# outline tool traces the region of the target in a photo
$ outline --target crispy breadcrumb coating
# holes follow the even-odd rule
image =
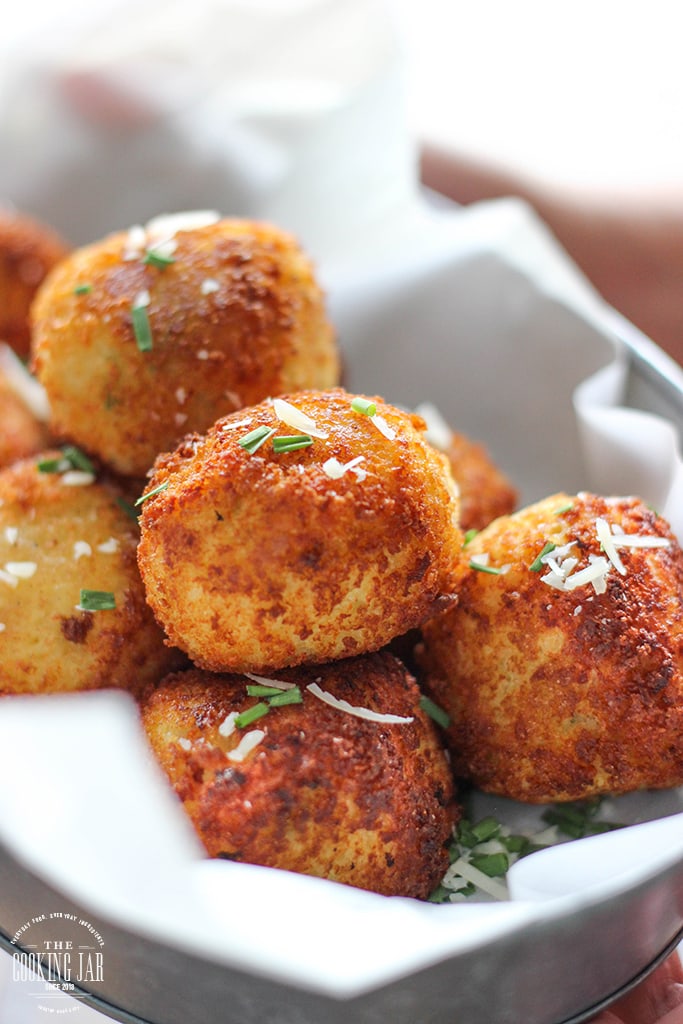
[[[174,453],[158,458],[142,509],[139,563],[149,602],[171,641],[186,651],[196,664],[215,671],[261,671],[308,662],[322,662],[378,649],[390,639],[420,624],[455,599],[462,537],[457,524],[458,501],[446,459],[423,440],[423,421],[375,399],[377,419],[353,410],[353,396],[338,388],[328,392],[302,392],[219,420],[204,437],[190,435]],[[277,417],[281,402],[310,418],[314,438]],[[283,436],[309,437],[307,446],[283,453],[273,446]],[[252,453],[243,446],[256,429],[272,433]]]
[[[0,341],[7,342],[23,359],[29,356],[31,334],[29,313],[31,304],[40,285],[48,273],[69,251],[68,246],[52,228],[24,214],[0,208]]]
[[[236,219],[214,220],[189,214],[157,219],[144,228],[116,234],[72,253],[43,284],[33,306],[34,367],[50,398],[55,436],[73,440],[122,475],[144,476],[158,454],[172,449],[187,431],[205,431],[219,416],[286,391],[338,384],[339,362],[334,331],[325,313],[324,298],[309,260],[291,236],[268,224]]]
[[[446,847],[456,815],[452,778],[436,727],[420,708],[417,684],[398,661],[388,654],[372,654],[328,665],[284,670],[276,680],[299,688],[302,703],[270,708],[267,714],[241,729],[234,716],[270,699],[246,694],[255,681],[239,675],[219,675],[197,670],[172,675],[153,691],[143,706],[143,722],[154,751],[170,779],[209,854],[319,876],[388,895],[426,897],[439,882],[449,864]],[[348,704],[406,720],[370,722],[324,702],[308,688],[312,684]]]
[[[529,802],[570,800],[642,789],[675,787],[683,782],[683,554],[667,523],[636,498],[604,498],[585,493],[571,498],[561,493],[492,523],[466,547],[472,567],[461,586],[459,604],[425,626],[422,659],[428,690],[452,717],[448,733],[455,772],[486,791]]]
[[[61,451],[47,451],[39,458],[26,459],[0,472],[0,694],[35,693],[115,687],[137,692],[184,662],[178,653],[164,644],[162,634],[146,604],[136,563],[137,527],[117,503],[121,491],[109,483],[89,480],[90,474],[68,466],[63,471],[41,472],[37,464],[59,464],[63,457]],[[116,608],[90,612],[80,606],[83,589],[111,593]]]

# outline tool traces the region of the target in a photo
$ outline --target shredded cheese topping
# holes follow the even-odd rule
[[[81,470],[68,470],[61,474],[60,479],[62,484],[66,486],[88,486],[95,482],[95,474]]]
[[[236,729],[235,721],[238,716],[238,713],[233,711],[229,713],[221,724],[219,725],[218,730],[219,734],[224,737],[229,737]]]
[[[262,676],[254,673],[247,672],[243,674],[257,684],[270,687],[284,691],[294,689],[296,688],[296,684],[280,680]]]
[[[255,747],[259,745],[266,735],[264,731],[259,729],[253,729],[245,733],[237,746],[226,754],[231,761],[242,762],[246,757]]]
[[[291,427],[318,439],[327,439],[328,434],[318,429],[314,420],[301,410],[295,406],[283,399],[275,398],[272,404],[277,419]]]
[[[577,568],[580,560],[571,553],[576,543],[571,541],[561,547],[557,547],[540,558],[540,562],[549,569],[540,581],[558,590],[571,591],[586,585],[592,585],[596,594],[606,593],[608,573],[613,569],[623,576],[627,574],[627,569],[618,553],[618,548],[664,548],[670,546],[670,541],[665,537],[624,533],[623,528],[617,524],[611,525],[602,516],[595,519],[595,536],[604,555],[589,554],[587,567]]]
[[[34,575],[37,569],[37,563],[29,561],[7,562],[4,568],[6,573],[18,579],[29,579]]]
[[[359,481],[365,480],[367,474],[364,469],[359,468],[361,462],[365,461],[365,456],[360,455],[345,463],[341,463],[337,458],[333,457],[329,458],[322,466],[323,471],[330,479],[341,479],[348,471],[353,471]]]
[[[90,544],[86,541],[81,540],[75,542],[73,546],[73,556],[75,561],[82,557],[87,557],[92,555],[92,549]]]
[[[382,416],[376,414],[368,417],[368,418],[383,436],[389,440],[393,440],[397,437],[396,432],[386,421]]]
[[[339,699],[329,692],[322,689],[316,682],[306,685],[306,690],[323,702],[343,712],[362,719],[379,723],[394,724],[407,724],[414,721],[413,716],[406,717],[390,714],[383,714],[364,707],[355,706],[343,699]]]

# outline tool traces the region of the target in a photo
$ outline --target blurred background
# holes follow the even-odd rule
[[[149,157],[157,153],[168,169],[180,153],[178,176],[188,176],[186,157],[202,164],[187,202],[211,204],[218,182],[228,180],[240,214],[271,191],[265,214],[279,219],[297,203],[339,206],[340,219],[330,218],[328,239],[293,225],[316,255],[342,234],[350,214],[368,220],[367,204],[386,205],[408,187],[409,157],[401,149],[402,117],[413,149],[429,144],[420,170],[427,184],[463,204],[502,195],[520,195],[534,206],[602,295],[680,361],[683,357],[683,318],[679,298],[683,259],[683,147],[680,143],[683,89],[679,68],[677,6],[673,0],[607,0],[546,3],[541,0],[477,0],[200,0],[196,3],[108,0],[92,5],[80,0],[25,0],[5,13],[0,49],[0,198],[25,207],[38,195],[36,214],[64,215],[59,230],[73,229],[79,243],[78,219],[88,240],[134,219],[136,192],[149,209],[151,195],[171,205],[176,187]],[[303,121],[291,118],[292,103],[320,122],[318,151],[305,142],[305,158],[313,168],[329,150],[321,114],[338,112],[341,93],[369,93],[378,65],[397,58],[406,91],[391,109],[378,101],[363,133],[347,134],[348,119],[327,117],[325,123],[338,142],[336,177],[325,194],[320,173],[311,177],[312,196],[297,196],[290,180],[275,198],[274,178],[287,176],[280,146],[283,132],[303,140]],[[120,172],[118,194],[102,198],[105,162],[108,174]],[[225,83],[260,75],[260,87],[236,90]],[[238,107],[249,115],[228,128],[220,119]]]

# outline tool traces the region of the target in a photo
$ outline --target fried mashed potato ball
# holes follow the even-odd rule
[[[0,472],[0,694],[36,693],[116,687],[138,692],[181,664],[179,653],[166,646],[146,602],[136,563],[137,527],[117,503],[118,490],[103,482],[87,482],[92,476],[65,463],[62,451],[48,451],[39,459],[26,459]],[[115,609],[83,610],[82,589],[113,595]],[[38,470],[38,464],[61,469],[51,472]]]
[[[509,479],[495,463],[485,445],[463,433],[453,430],[436,406],[429,402],[423,402],[413,410],[423,417],[427,425],[427,440],[448,457],[453,476],[457,483],[460,493],[460,525],[463,531],[480,530],[498,516],[509,514],[515,509],[518,499],[518,492]]]
[[[452,472],[460,491],[460,524],[463,531],[480,530],[494,519],[512,512],[517,504],[517,491],[505,475],[495,464],[485,446],[461,433],[453,432],[445,453],[451,465]]]
[[[324,298],[309,260],[292,237],[274,226],[252,221],[186,214],[162,218],[79,249],[59,265],[41,288],[33,307],[34,367],[51,403],[55,435],[72,440],[124,476],[144,476],[158,453],[172,449],[187,431],[203,432],[220,416],[280,393],[307,388],[326,388],[338,384],[339,362],[334,331],[326,316]]]
[[[459,604],[424,627],[421,657],[427,691],[452,716],[448,734],[455,772],[486,791],[531,803],[573,800],[650,788],[667,788],[683,784],[683,554],[667,523],[636,498],[606,498],[584,493],[577,496],[554,495],[513,515],[495,520],[467,546],[472,567],[460,588]]]
[[[277,697],[247,695],[254,681],[244,676],[214,674],[195,669],[169,676],[144,702],[141,717],[152,747],[210,855],[314,875],[388,895],[426,897],[440,881],[448,866],[447,844],[457,814],[452,777],[441,742],[431,721],[419,707],[419,692],[414,679],[394,657],[380,652],[322,666],[284,670],[267,689]],[[236,716],[266,706],[269,713],[242,727]],[[360,718],[348,711],[348,705],[379,714],[379,721]],[[302,702],[275,706],[279,700],[299,695]],[[348,703],[332,707],[313,691],[325,698]],[[281,682],[297,689],[279,690]]]
[[[0,208],[0,341],[7,342],[23,359],[29,355],[31,334],[30,323],[30,306],[39,287],[48,273],[69,251],[68,246],[52,228],[24,214]]]
[[[424,441],[424,421],[374,398],[375,417],[354,410],[352,403],[370,401],[337,389],[326,392],[303,392],[264,403],[218,421],[205,436],[189,436],[175,452],[158,457],[142,509],[139,563],[149,603],[172,643],[184,650],[197,665],[216,671],[262,671],[309,662],[323,662],[378,649],[394,637],[418,625],[454,600],[461,558],[457,495],[445,458]],[[294,451],[275,448],[293,437]]]
[[[45,425],[37,419],[12,386],[0,366],[0,468],[7,466],[23,458],[39,452],[48,445],[48,435]]]

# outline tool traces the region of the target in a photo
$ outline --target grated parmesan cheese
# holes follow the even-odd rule
[[[625,548],[662,548],[669,547],[671,542],[668,538],[657,536],[631,535],[623,534],[619,534],[618,537],[613,537],[614,547]]]
[[[0,569],[0,581],[12,587],[16,587],[18,585],[18,581],[17,577],[13,575],[2,569]]]
[[[177,740],[178,745],[184,750],[189,751],[192,745],[189,739],[185,738],[186,737],[182,737]]]
[[[600,541],[601,547],[608,559],[617,571],[622,575],[626,575],[626,569],[617,552],[611,530],[609,525],[604,518],[598,517],[595,522],[597,539]]]
[[[356,717],[377,723],[396,724],[407,724],[414,721],[413,716],[406,717],[390,714],[382,714],[367,708],[355,706],[343,699],[339,699],[329,692],[322,689],[316,682],[306,685],[306,690],[323,702],[330,706]]]
[[[218,281],[211,278],[207,278],[202,281],[200,288],[201,294],[205,296],[219,291],[220,286]]]
[[[607,559],[601,556],[590,556],[592,560],[588,566],[570,575],[564,582],[564,589],[569,590],[573,590],[581,586],[592,583],[597,593],[603,593],[606,588],[606,583],[605,578],[610,568],[610,564]]]
[[[224,737],[229,737],[236,730],[235,721],[238,716],[238,713],[233,711],[229,713],[222,723],[219,725],[218,730],[219,734]]]
[[[364,470],[358,468],[361,462],[365,460],[365,456],[360,455],[346,463],[341,463],[334,457],[329,458],[322,466],[323,472],[332,479],[340,479],[349,471],[353,471],[359,481],[364,480],[367,475]]]
[[[7,526],[4,532],[5,539],[9,545],[15,545],[17,541],[19,532],[17,527]]]
[[[5,623],[0,622],[0,633],[4,632],[5,631],[6,627]]]
[[[24,561],[22,562],[9,562],[5,564],[5,571],[11,576],[21,579],[29,579],[34,575],[37,569],[37,563],[30,561]]]
[[[506,885],[497,879],[490,877],[463,858],[461,857],[452,864],[451,871],[455,874],[459,875],[476,886],[480,889],[496,899],[502,901],[506,901],[509,897],[508,889]]]
[[[373,424],[386,439],[393,440],[396,438],[396,431],[388,424],[384,418],[376,414],[376,415],[368,417]]]
[[[284,691],[296,688],[296,684],[259,675],[253,673],[247,672],[243,674],[255,683],[273,688],[280,689]]]
[[[88,486],[95,482],[95,476],[93,473],[81,470],[69,470],[61,474],[60,479],[62,484],[66,486]]]
[[[227,753],[228,759],[237,762],[242,762],[246,757],[255,747],[259,745],[266,735],[264,731],[259,729],[254,729],[245,733],[237,747]]]
[[[118,539],[114,537],[110,537],[108,540],[98,545],[97,550],[103,553],[116,553],[119,548],[119,543]]]
[[[77,560],[81,557],[92,556],[92,548],[88,542],[80,540],[74,543],[73,554],[74,559]]]
[[[313,437],[320,439],[327,439],[328,434],[318,429],[314,420],[301,410],[295,406],[283,399],[275,398],[272,403],[275,414],[278,420]]]

